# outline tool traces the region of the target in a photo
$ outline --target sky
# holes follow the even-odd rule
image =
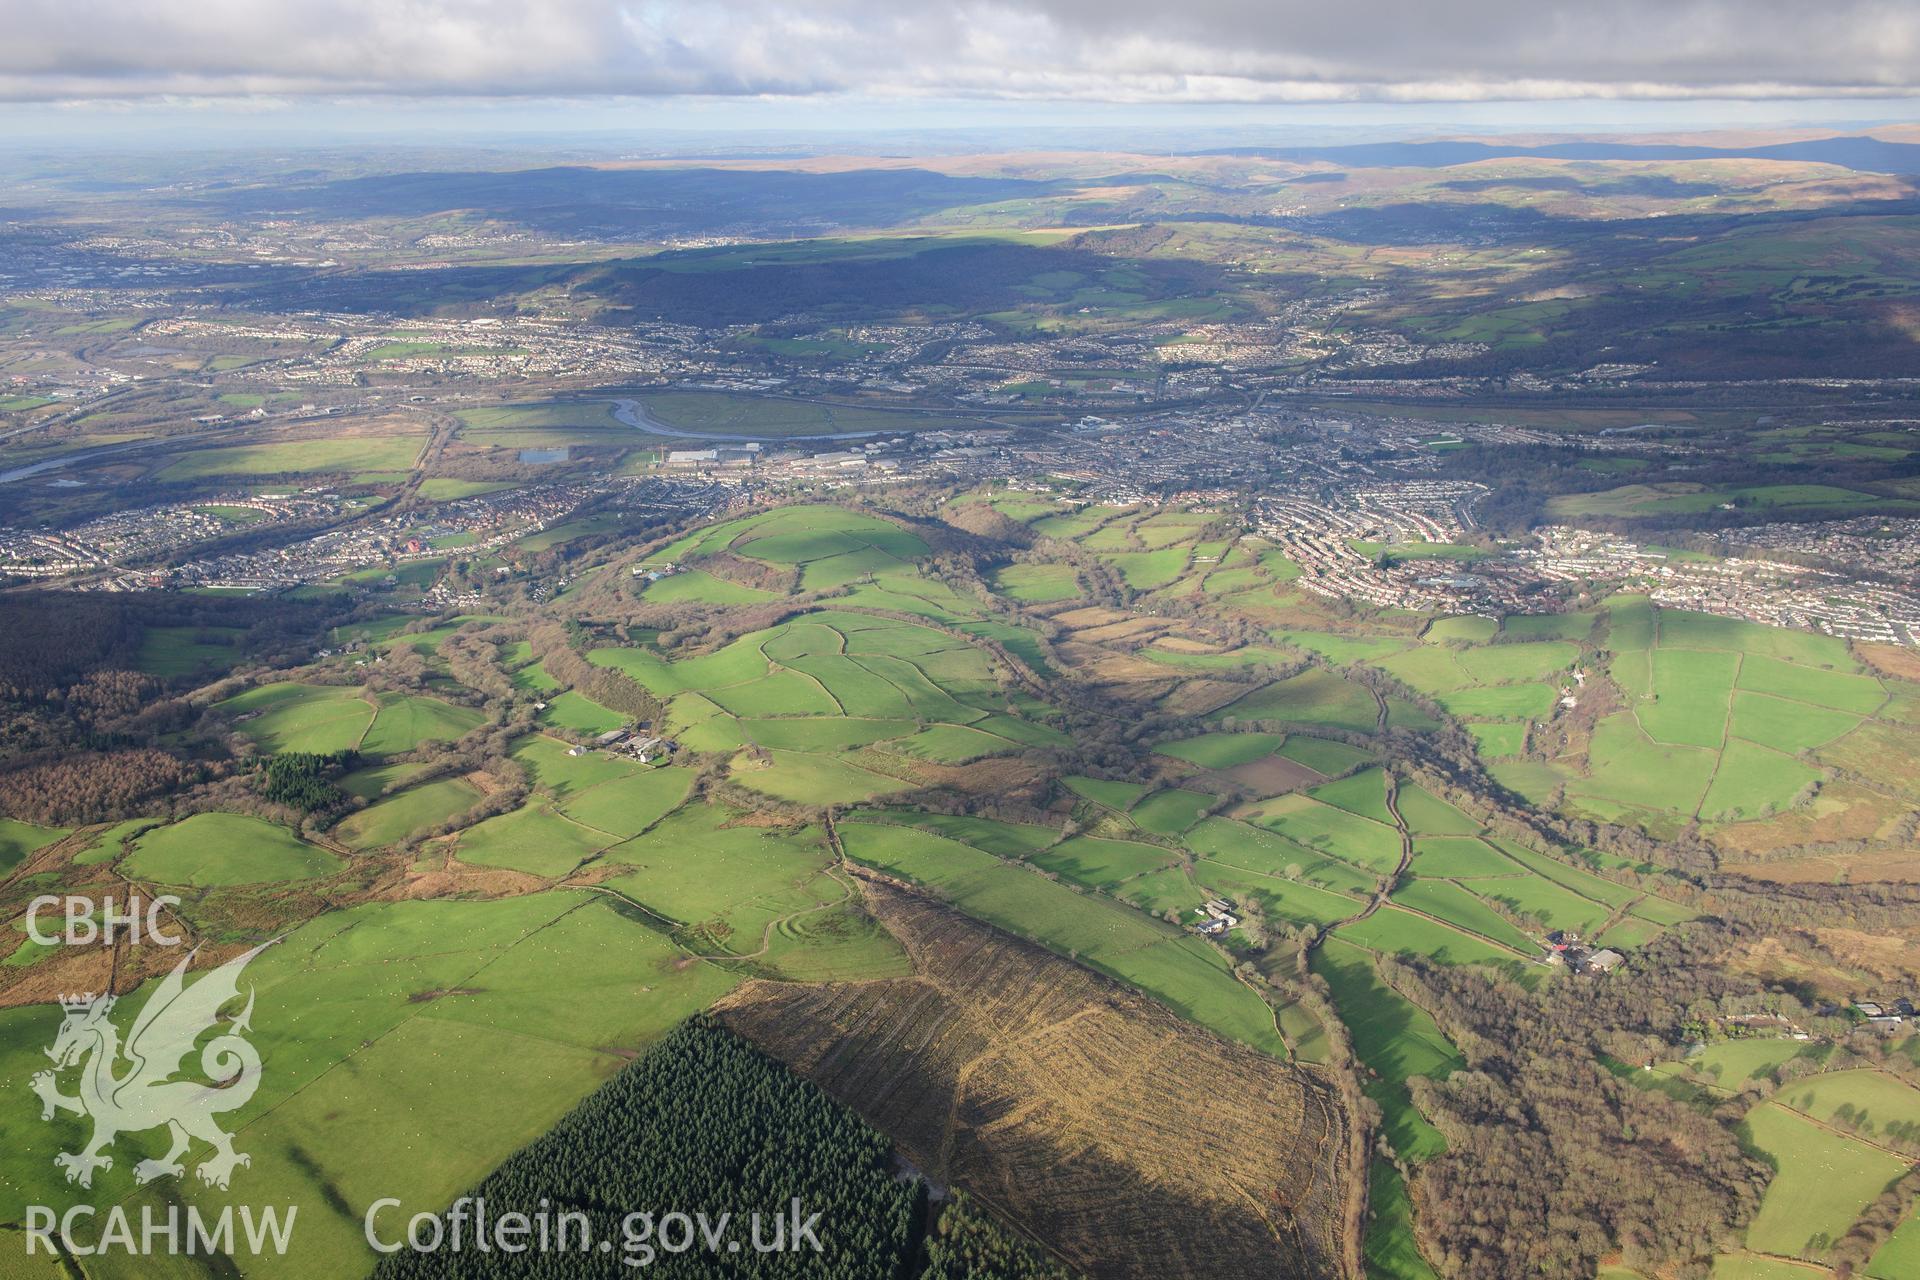
[[[1418,124],[1575,130],[1920,120],[1920,4],[1910,0],[1160,0],[966,0],[918,4],[891,0],[9,0],[0,54],[0,126],[42,134],[180,129],[488,132],[505,131],[1008,126],[1050,121],[1074,128],[1133,122],[1381,128]]]

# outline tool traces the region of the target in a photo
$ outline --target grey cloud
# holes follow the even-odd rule
[[[829,93],[1146,101],[1463,101],[1486,98],[1887,96],[1920,92],[1920,6],[1899,0],[1521,0],[1063,0],[906,3],[896,0],[220,0],[9,0],[0,34],[0,97],[22,100],[245,95],[799,95]]]

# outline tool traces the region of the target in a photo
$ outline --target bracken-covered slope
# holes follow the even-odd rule
[[[1339,1277],[1346,1166],[1346,1121],[1336,1091],[1308,1072],[1212,1036],[1147,1000],[1071,963],[887,883],[864,882],[871,909],[904,943],[917,965],[912,978],[811,986],[750,982],[716,1007],[721,1021],[782,1059],[895,1139],[906,1156],[938,1181],[958,1183],[1092,1277]]]

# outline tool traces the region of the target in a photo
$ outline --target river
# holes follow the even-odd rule
[[[884,433],[876,430],[812,435],[774,435],[764,436],[711,432],[693,432],[673,427],[652,416],[641,401],[634,399],[614,400],[613,417],[646,433],[677,439],[714,442],[744,442],[823,441],[867,439]]]

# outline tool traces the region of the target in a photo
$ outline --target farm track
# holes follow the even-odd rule
[[[1386,807],[1398,832],[1401,846],[1400,860],[1393,872],[1380,878],[1373,894],[1359,912],[1324,927],[1314,939],[1314,946],[1338,928],[1368,919],[1384,905],[1410,867],[1414,854],[1413,836],[1398,807],[1397,781],[1391,773],[1383,771]],[[1381,701],[1381,716],[1385,716],[1385,703]]]

